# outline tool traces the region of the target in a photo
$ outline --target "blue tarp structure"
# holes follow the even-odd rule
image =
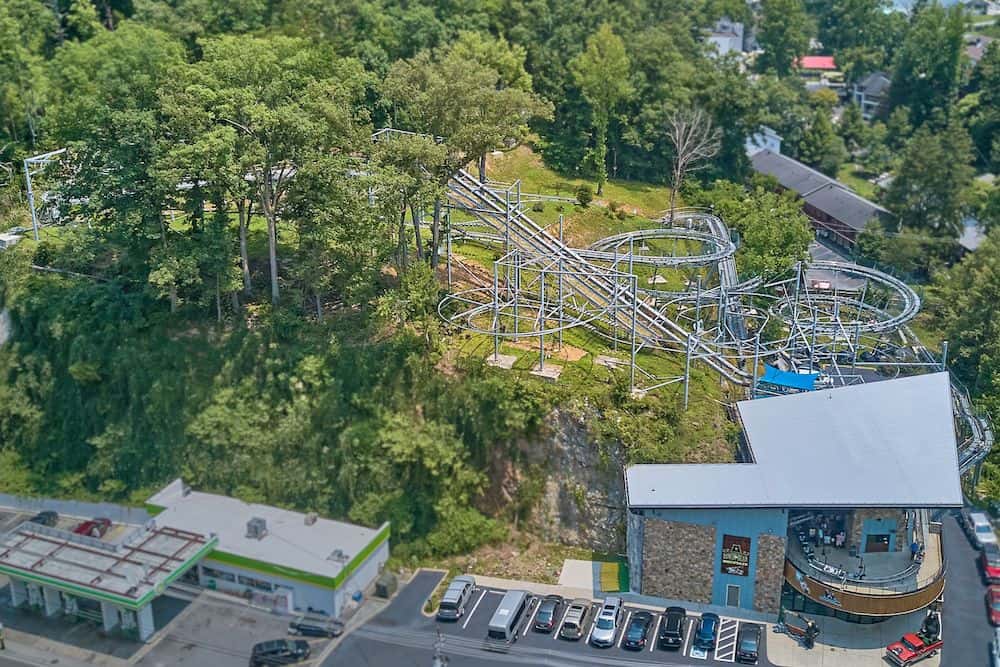
[[[765,370],[764,375],[757,381],[777,386],[804,391],[810,391],[814,390],[816,381],[820,374],[818,373],[806,374],[784,371],[772,366],[765,364]]]

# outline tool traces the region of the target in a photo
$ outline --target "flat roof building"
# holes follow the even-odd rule
[[[92,615],[102,620],[107,631],[118,627],[135,631],[140,639],[146,640],[154,631],[151,603],[170,583],[179,578],[215,547],[217,538],[154,524],[135,528],[121,543],[114,543],[30,522],[25,522],[0,537],[0,571],[11,579],[11,602],[16,608],[25,604],[43,609],[48,617],[63,613],[85,616],[87,607],[92,608]]]
[[[763,398],[736,404],[746,440],[742,462],[730,464],[658,464],[628,466],[625,477],[628,506],[628,553],[633,591],[657,597],[723,607],[739,607],[774,617],[782,606],[841,615],[847,620],[888,616],[923,608],[939,597],[945,581],[939,526],[930,521],[928,508],[961,507],[962,496],[949,374],[942,372],[858,385]]]
[[[379,574],[389,555],[389,524],[373,529],[264,505],[244,502],[231,497],[194,491],[178,479],[147,500],[147,507],[160,524],[211,534],[217,536],[218,546],[198,567],[199,582],[207,587],[253,596],[261,604],[283,612],[316,612],[339,617],[346,600],[367,588]]]

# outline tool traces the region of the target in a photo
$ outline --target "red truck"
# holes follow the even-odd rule
[[[916,633],[907,633],[900,640],[889,645],[886,650],[886,658],[892,663],[901,667],[905,667],[926,658],[936,655],[943,645],[943,641],[939,639],[927,641]]]

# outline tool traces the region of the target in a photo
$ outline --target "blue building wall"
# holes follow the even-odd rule
[[[753,611],[757,563],[758,537],[762,534],[786,536],[789,516],[786,509],[751,508],[747,509],[668,509],[646,510],[644,515],[664,520],[703,525],[715,526],[715,542],[713,572],[712,605],[726,606],[727,585],[740,586],[740,607]],[[721,572],[723,538],[725,534],[750,538],[749,576],[732,575]]]

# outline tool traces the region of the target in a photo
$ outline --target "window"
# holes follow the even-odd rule
[[[727,585],[726,596],[726,606],[739,607],[740,603],[740,586],[736,585]]]
[[[230,582],[235,582],[237,577],[232,573],[219,570],[203,565],[201,567],[203,575],[211,578],[218,579]]]
[[[238,580],[239,584],[267,592],[273,592],[273,585],[269,582],[248,577],[239,574]]]

